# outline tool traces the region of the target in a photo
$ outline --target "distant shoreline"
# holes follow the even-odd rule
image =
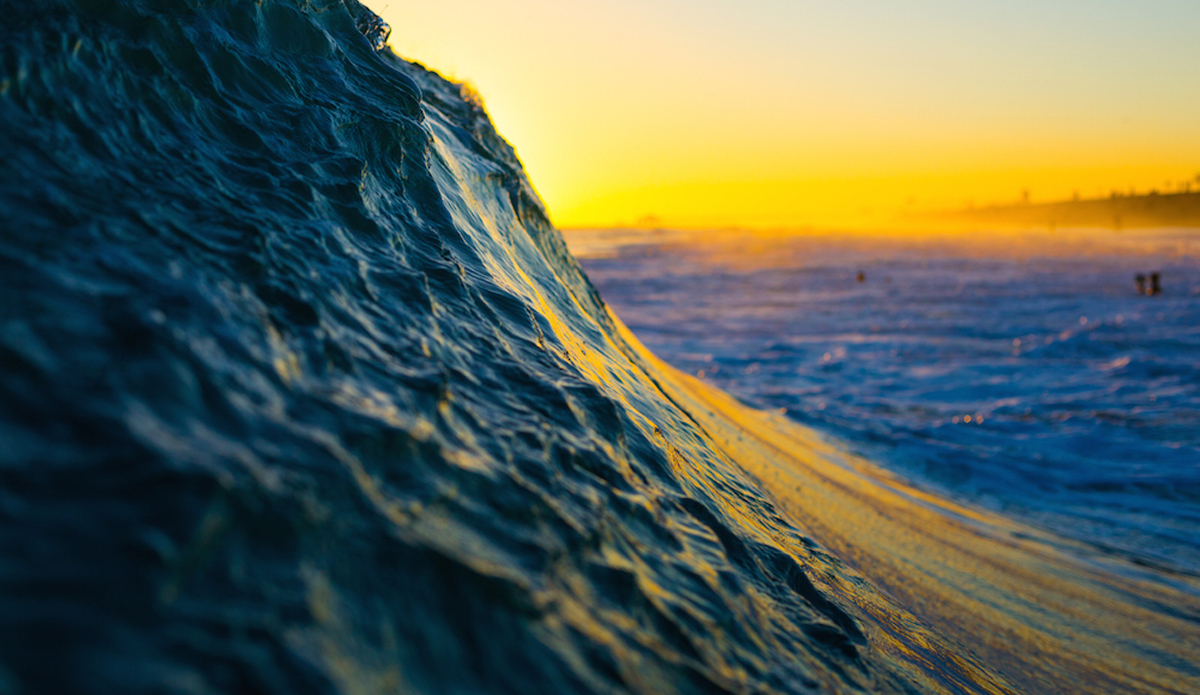
[[[1200,227],[1200,192],[1151,193],[1139,195],[1114,195],[1107,198],[994,206],[936,214],[937,219],[1050,227],[1095,227],[1116,229],[1156,227]]]

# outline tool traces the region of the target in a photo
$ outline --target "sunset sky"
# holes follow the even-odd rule
[[[1198,0],[912,0],[908,2],[773,0],[442,0],[435,2],[368,0],[393,28],[391,44],[399,54],[478,88],[501,134],[513,143],[558,226],[620,226],[654,216],[660,224],[685,227],[882,223],[898,213],[1016,201],[1027,188],[1034,201],[1109,194],[1110,190],[1171,190],[1200,174],[1200,8]]]

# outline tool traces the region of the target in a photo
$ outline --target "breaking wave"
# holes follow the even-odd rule
[[[0,60],[0,558],[0,693],[665,693],[1195,691],[1199,593],[1192,578],[1152,579],[1044,534],[917,492],[786,419],[751,410],[658,362],[609,312],[565,248],[511,148],[464,89],[390,53],[384,23],[353,0],[58,0],[3,3]]]

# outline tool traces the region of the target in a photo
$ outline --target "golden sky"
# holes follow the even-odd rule
[[[652,216],[665,226],[694,227],[882,223],[899,213],[1015,201],[1028,189],[1033,201],[1106,195],[1112,190],[1172,190],[1200,174],[1200,5],[1197,0],[908,0],[904,3],[875,0],[448,0],[418,3],[401,0],[367,0],[393,27],[391,46],[401,55],[476,86],[499,130],[514,146],[559,227],[622,226]]]

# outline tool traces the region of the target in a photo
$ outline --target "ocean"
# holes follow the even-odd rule
[[[660,357],[759,408],[778,409],[931,491],[1014,516],[1087,542],[1099,550],[1190,577],[1200,576],[1200,229],[1095,230],[935,233],[816,232],[785,234],[578,231],[566,233],[590,278],[619,316]],[[1137,294],[1136,275],[1160,274],[1163,292],[1157,296]]]
[[[802,273],[795,257],[771,269],[737,267],[645,243],[578,265],[515,155],[470,90],[392,53],[383,21],[354,0],[0,0],[0,695],[428,694],[1155,693],[1200,692],[1200,593],[1187,521],[1194,508],[1194,386],[1189,263],[1164,264],[1162,297],[1129,297],[1129,267],[1072,265],[1055,290],[1054,267],[885,255]],[[996,293],[1026,294],[1035,267],[1036,304],[996,302]]]

